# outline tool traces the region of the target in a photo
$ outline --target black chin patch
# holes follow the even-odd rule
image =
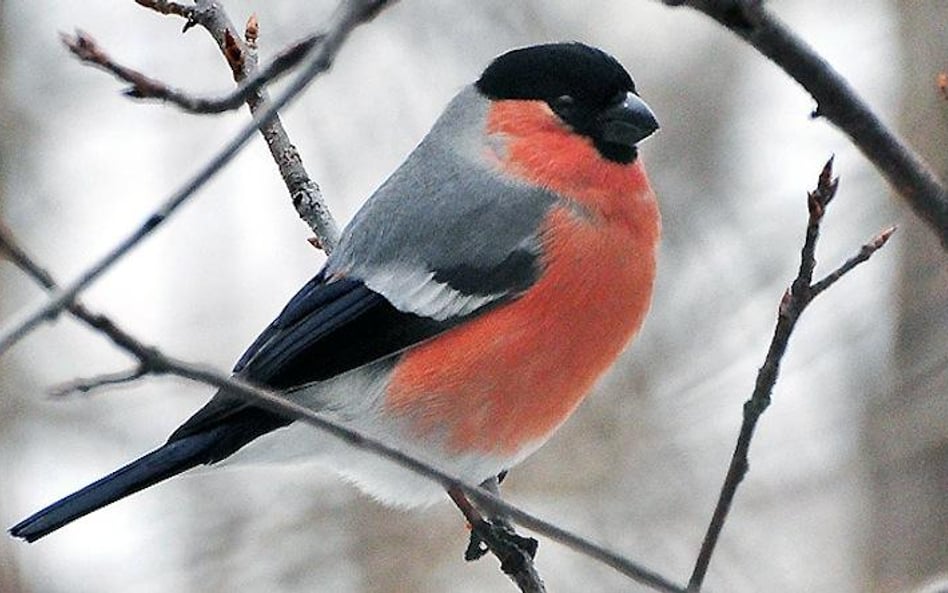
[[[605,158],[614,162],[626,164],[633,162],[638,156],[637,148],[634,146],[630,146],[601,142],[594,138],[593,141],[598,152]]]

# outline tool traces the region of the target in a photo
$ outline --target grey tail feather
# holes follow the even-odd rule
[[[116,501],[208,461],[208,455],[219,435],[214,430],[189,436],[166,444],[72,494],[41,510],[9,529],[12,536],[33,542],[81,517]]]

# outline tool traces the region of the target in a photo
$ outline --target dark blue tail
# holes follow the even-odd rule
[[[43,509],[9,529],[11,535],[32,542],[87,514],[141,490],[208,461],[208,454],[220,436],[213,431],[191,435],[168,443],[91,484]]]

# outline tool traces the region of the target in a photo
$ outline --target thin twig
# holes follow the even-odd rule
[[[319,187],[310,177],[296,146],[291,142],[279,116],[275,115],[268,121],[261,124],[260,131],[276,164],[298,214],[313,232],[317,240],[313,245],[324,250],[327,255],[334,249],[340,234],[339,227],[324,200]],[[207,31],[215,41],[231,69],[235,82],[242,85],[257,77],[257,50],[260,28],[256,17],[252,16],[245,29],[244,36],[249,42],[244,41],[224,9],[218,2],[211,0],[198,0],[193,20]],[[244,98],[252,114],[256,117],[267,108],[270,99],[265,90],[261,87]],[[371,19],[384,5],[392,3],[385,0],[357,0],[354,4],[363,4],[363,20]],[[323,39],[324,35],[317,35],[313,47]],[[313,53],[311,48],[304,53]]]
[[[226,377],[211,369],[164,357],[160,364],[169,373],[223,389],[229,394],[255,405],[314,426],[354,446],[392,461],[409,470],[439,483],[447,490],[460,490],[480,507],[493,514],[505,515],[518,524],[611,567],[635,581],[659,591],[674,593],[685,593],[685,589],[659,574],[585,538],[526,512],[478,486],[464,482],[397,449],[328,419],[305,407],[285,399],[281,395],[249,385],[231,377]]]
[[[944,248],[948,250],[948,190],[922,160],[893,132],[882,122],[842,76],[826,61],[769,11],[762,0],[662,0],[665,4],[673,6],[686,5],[707,15],[739,36],[780,67],[806,89],[818,104],[813,117],[823,117],[843,131],[883,175],[895,191],[905,198],[915,213],[927,223],[939,238]]]
[[[169,15],[176,15],[186,18],[191,25],[186,24],[184,31],[194,24],[191,20],[195,9],[193,6],[185,5],[175,2],[164,0],[133,0],[138,4],[162,14]]]
[[[132,98],[164,100],[192,113],[207,114],[234,109],[246,102],[254,116],[265,108],[269,99],[263,87],[277,79],[308,56],[324,36],[318,33],[285,49],[264,68],[259,69],[256,51],[260,28],[255,15],[248,21],[243,42],[222,4],[213,0],[199,0],[186,13],[176,12],[187,19],[186,29],[199,24],[209,33],[220,49],[238,86],[231,94],[216,98],[201,98],[179,90],[116,62],[86,33],[79,31],[73,36],[63,35],[63,43],[83,62],[100,68],[133,85],[124,93]],[[299,215],[315,234],[314,246],[330,253],[338,240],[339,228],[323,198],[319,187],[307,173],[297,148],[290,140],[279,116],[275,115],[259,127]],[[136,0],[139,4],[168,15],[166,4]]]
[[[685,593],[685,589],[659,574],[581,536],[561,528],[526,512],[481,487],[465,483],[399,450],[324,417],[310,409],[286,399],[280,394],[253,386],[209,368],[181,361],[166,355],[157,349],[139,341],[102,315],[91,313],[79,304],[73,304],[68,310],[97,331],[108,337],[121,349],[132,355],[152,374],[171,374],[225,390],[231,395],[249,403],[314,426],[354,446],[392,461],[411,471],[440,483],[448,490],[459,490],[480,507],[495,516],[503,516],[526,528],[560,543],[573,550],[613,568],[632,579],[656,590],[671,593]],[[52,277],[33,262],[0,223],[0,250],[16,255],[10,259],[32,278],[49,290],[56,290],[56,284]]]
[[[815,297],[827,289],[852,269],[858,265],[866,261],[879,249],[887,242],[897,229],[895,225],[881,231],[881,232],[864,244],[856,254],[851,257],[838,268],[819,281],[813,284],[811,288],[811,298]]]
[[[748,453],[758,420],[770,404],[772,391],[777,380],[782,359],[786,351],[790,337],[798,320],[812,300],[841,277],[863,262],[884,245],[895,229],[887,229],[861,248],[857,254],[816,284],[811,283],[816,263],[815,252],[821,224],[827,207],[838,189],[838,179],[832,178],[832,157],[821,171],[816,189],[807,196],[809,215],[804,244],[801,250],[801,260],[797,276],[785,293],[779,306],[776,326],[765,360],[758,373],[753,393],[743,406],[743,420],[737,441],[722,488],[689,582],[688,591],[694,593],[700,591],[716,546],[738,488],[749,468]]]
[[[54,386],[49,391],[50,395],[56,397],[64,397],[79,393],[86,393],[108,387],[135,382],[149,375],[151,371],[146,365],[139,365],[131,369],[102,374],[87,378],[80,378]]]
[[[116,346],[132,355],[139,360],[139,368],[149,372],[161,372],[160,367],[151,361],[156,360],[157,349],[141,342],[120,328],[107,317],[91,311],[77,301],[69,304],[67,308],[69,312],[95,330],[111,339]],[[14,264],[35,281],[50,292],[57,290],[57,284],[49,273],[35,262],[19,244],[6,226],[0,222],[0,253],[5,253]]]
[[[35,262],[19,244],[9,228],[0,219],[0,254],[5,255],[7,259],[24,272],[45,289],[51,290],[56,287],[54,280],[48,271]]]
[[[171,196],[131,234],[71,282],[52,293],[43,304],[19,315],[0,330],[0,355],[44,321],[58,315],[83,291],[134,247],[157,228],[231,160],[256,131],[302,91],[315,77],[329,69],[342,44],[354,28],[374,16],[384,6],[391,4],[393,0],[352,0],[343,2],[333,17],[326,34],[316,46],[300,72],[278,98],[257,113],[253,122],[246,126],[188,182]]]
[[[197,114],[215,114],[237,109],[262,88],[278,80],[307,56],[309,52],[320,40],[321,35],[312,35],[288,47],[277,55],[267,66],[255,72],[230,93],[217,97],[198,97],[173,87],[117,62],[102,49],[92,36],[78,29],[74,35],[61,34],[61,40],[72,53],[82,62],[102,69],[132,85],[122,93],[135,99],[150,99],[172,103],[186,112]]]

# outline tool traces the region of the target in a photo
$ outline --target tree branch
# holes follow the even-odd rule
[[[186,93],[116,62],[86,33],[78,30],[74,36],[62,35],[63,42],[72,53],[84,63],[98,67],[131,84],[124,94],[137,99],[155,99],[170,102],[191,113],[209,114],[235,109],[245,102],[256,115],[269,101],[263,87],[277,79],[308,56],[323,36],[313,35],[285,49],[264,68],[258,70],[256,50],[259,27],[256,17],[251,17],[245,32],[246,41],[242,41],[222,5],[211,0],[200,0],[190,11],[175,13],[187,18],[188,27],[200,24],[207,30],[222,52],[238,85],[232,93],[219,98],[202,98]],[[279,117],[275,115],[271,120],[260,125],[260,129],[300,217],[314,232],[317,240],[310,242],[329,253],[338,241],[339,229],[321,194],[319,187],[309,176],[297,149],[290,140]],[[145,0],[135,0],[141,5],[162,12],[168,7]]]
[[[77,301],[70,301],[67,306],[68,311],[91,328],[106,336],[120,349],[131,354],[140,361],[139,367],[150,372],[158,372],[162,369],[151,362],[156,359],[157,350],[153,347],[144,344],[120,328],[109,319],[102,315],[91,311]],[[57,290],[57,284],[49,273],[35,262],[18,243],[8,228],[0,220],[0,253],[5,253],[10,261],[45,289],[51,292]]]
[[[321,35],[312,35],[284,49],[265,67],[255,72],[230,93],[217,97],[197,97],[121,64],[116,61],[103,50],[92,36],[78,29],[74,35],[61,34],[62,42],[80,61],[99,68],[130,84],[123,94],[134,99],[147,99],[169,102],[186,112],[194,114],[217,114],[239,108],[262,88],[280,79],[303,60],[320,39]]]
[[[821,281],[813,284],[812,279],[816,263],[815,252],[821,225],[826,208],[838,190],[838,179],[832,177],[832,157],[821,171],[816,189],[807,196],[809,215],[804,244],[801,250],[801,260],[797,276],[783,297],[779,306],[776,326],[765,360],[758,373],[753,393],[743,406],[743,419],[738,438],[721,491],[689,582],[688,592],[695,593],[701,589],[708,567],[738,488],[749,468],[748,453],[758,420],[770,404],[772,391],[777,380],[782,359],[786,351],[790,337],[800,316],[815,297],[882,247],[894,231],[894,227],[885,230],[861,248],[859,252]]]
[[[163,224],[179,207],[187,201],[233,158],[260,126],[265,124],[304,89],[312,79],[329,69],[340,48],[354,28],[370,19],[394,0],[351,0],[343,2],[332,18],[326,34],[316,45],[297,76],[274,102],[262,107],[251,123],[246,126],[188,182],[171,196],[133,232],[71,282],[52,293],[43,304],[23,313],[0,329],[0,355],[44,321],[56,317],[82,292],[142,240]]]
[[[825,118],[845,133],[882,174],[894,190],[904,198],[916,214],[927,223],[939,238],[944,248],[948,250],[948,190],[920,158],[883,123],[836,70],[765,8],[763,0],[661,0],[668,6],[686,5],[707,15],[736,34],[780,67],[803,87],[816,100],[817,107],[812,116]]]
[[[480,507],[495,516],[503,516],[526,528],[560,543],[577,552],[611,567],[635,581],[656,590],[671,593],[685,593],[685,589],[659,574],[602,546],[524,511],[481,487],[465,483],[397,449],[320,415],[312,410],[286,399],[280,394],[254,386],[206,367],[185,362],[166,355],[152,346],[142,343],[102,315],[90,312],[78,303],[72,303],[67,307],[71,313],[95,330],[111,339],[119,348],[135,357],[148,374],[171,374],[224,390],[230,395],[252,404],[311,425],[359,448],[378,455],[422,476],[438,482],[448,490],[459,491]],[[33,261],[0,222],[0,252],[6,252],[17,266],[46,289],[56,291],[56,284],[52,277]]]
[[[294,61],[311,54],[328,35],[316,35],[282,52],[268,67],[258,71],[256,49],[260,26],[253,15],[247,23],[244,41],[221,4],[215,0],[197,0],[194,10],[188,17],[188,22],[202,26],[212,37],[226,60],[238,85],[237,95],[244,86],[257,87],[243,97],[253,115],[258,117],[268,106],[269,98],[262,87],[269,82],[262,74],[269,70],[277,74],[293,65]],[[323,199],[319,187],[309,176],[297,149],[290,141],[278,115],[274,115],[270,120],[260,125],[260,129],[290,195],[293,205],[300,217],[313,231],[317,240],[314,245],[329,254],[338,242],[339,228]],[[385,6],[393,4],[395,0],[358,0],[340,5],[336,14],[337,26],[330,25],[330,31],[341,26],[351,28],[374,17]]]
[[[139,365],[131,369],[98,375],[88,378],[81,378],[66,382],[49,389],[50,395],[57,397],[63,397],[78,393],[86,393],[106,387],[136,382],[149,374],[150,370],[144,365]]]
[[[186,31],[195,24],[192,18],[195,7],[187,5],[183,5],[176,2],[165,0],[133,0],[138,4],[145,7],[166,15],[175,15],[183,17],[187,19],[187,21],[182,32]]]

